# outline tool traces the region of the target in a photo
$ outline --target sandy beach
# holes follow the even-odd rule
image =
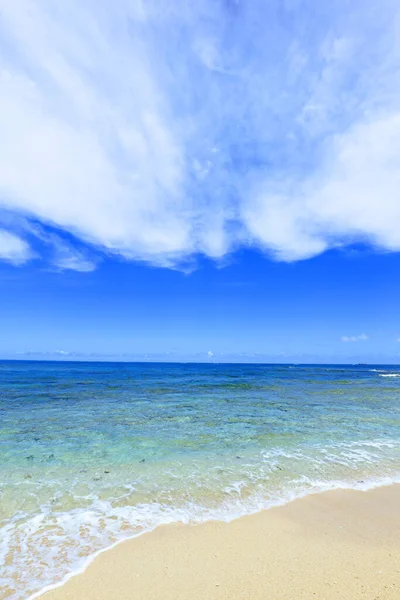
[[[367,491],[336,491],[308,496],[285,505],[235,520],[229,523],[211,522],[196,526],[178,525],[161,527],[150,533],[122,543],[97,557],[83,574],[71,578],[66,584],[43,595],[43,600],[267,600],[329,600],[337,599],[392,600],[400,598],[400,484]]]

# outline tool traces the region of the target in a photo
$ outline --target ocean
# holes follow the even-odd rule
[[[83,569],[96,553],[123,539],[148,531],[161,524],[174,522],[197,523],[211,519],[227,520],[286,502],[309,493],[339,488],[366,489],[400,480],[400,367],[386,366],[101,363],[0,361],[0,566],[0,599],[25,599]]]

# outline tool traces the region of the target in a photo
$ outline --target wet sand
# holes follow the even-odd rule
[[[281,507],[268,510],[227,523],[213,522],[195,526],[176,525],[161,527],[152,532],[122,543],[98,556],[83,573],[72,578],[62,586],[43,595],[43,600],[314,600],[400,600],[400,484],[367,491],[336,491],[308,496]]]

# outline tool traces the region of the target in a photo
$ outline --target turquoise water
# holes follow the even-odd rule
[[[400,479],[400,367],[380,366],[199,365],[167,364],[0,362],[0,566],[0,598],[25,598],[84,566],[92,554],[116,541],[173,521],[198,522],[213,518],[229,519],[268,507],[314,491],[344,487],[366,488]]]

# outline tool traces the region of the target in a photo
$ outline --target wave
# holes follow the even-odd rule
[[[400,373],[398,372],[388,372],[388,369],[377,369],[373,368],[375,369],[369,369],[369,373],[370,372],[378,373],[380,377],[400,377]]]
[[[398,373],[380,373],[379,377],[390,377],[395,378],[400,377],[400,374]]]
[[[135,502],[134,506],[126,503],[130,496],[106,501],[95,497],[89,506],[66,511],[53,511],[50,504],[42,505],[39,513],[32,515],[20,511],[9,520],[0,533],[0,562],[6,565],[0,582],[5,590],[9,590],[8,600],[28,597],[32,600],[46,591],[65,582],[71,576],[84,570],[97,554],[123,540],[135,537],[162,525],[174,523],[196,524],[211,520],[229,521],[244,515],[281,505],[308,494],[336,489],[367,489],[400,481],[399,462],[400,441],[388,439],[375,439],[333,443],[326,445],[290,449],[278,448],[265,450],[253,457],[234,462],[227,481],[220,483],[218,499],[215,503],[206,489],[203,498],[192,497],[178,503],[167,490],[164,496],[165,500]],[[215,474],[210,476],[208,487],[214,487],[220,482],[219,467],[215,466]],[[12,591],[13,575],[18,570],[21,589]],[[189,483],[196,484],[197,474]]]
[[[260,498],[255,498],[247,507],[239,506],[212,511],[205,511],[203,506],[193,506],[188,510],[173,510],[164,512],[162,506],[153,512],[153,523],[139,532],[128,534],[121,534],[118,539],[93,552],[89,556],[80,559],[71,564],[69,572],[63,575],[58,582],[48,584],[30,595],[27,600],[35,600],[47,592],[62,586],[71,578],[84,572],[91,563],[101,554],[129,539],[133,539],[139,536],[152,531],[161,525],[178,523],[185,524],[199,524],[215,520],[229,522],[235,519],[275,507],[282,506],[297,499],[313,494],[337,490],[356,490],[367,491],[379,487],[400,483],[400,474],[395,477],[379,477],[351,483],[340,481],[327,482],[315,480],[309,480],[310,488],[289,492],[286,496],[278,497],[266,502]],[[82,523],[89,519],[93,523],[93,514],[82,513]],[[129,515],[129,511],[125,510],[125,519],[130,520],[130,516],[137,520],[138,514]],[[98,515],[96,520],[99,522],[105,517]]]

